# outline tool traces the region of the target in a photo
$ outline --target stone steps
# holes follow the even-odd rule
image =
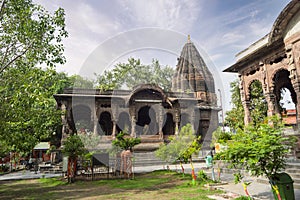
[[[300,161],[298,159],[295,159],[291,160],[287,160],[286,169],[283,171],[288,174],[289,174],[294,182],[293,185],[294,189],[300,189]],[[269,184],[269,182],[266,178],[262,177],[261,177],[256,180],[261,183]]]
[[[268,179],[263,177],[261,177],[257,179],[258,184],[259,183],[266,184],[270,184]],[[295,180],[296,179],[292,178],[294,181],[293,186],[294,189],[300,189],[300,181],[299,183],[300,179]]]
[[[160,159],[155,156],[155,152],[153,151],[151,152],[135,152],[134,155],[134,165],[137,166],[143,166],[160,165],[166,165],[166,162]]]
[[[296,159],[292,159],[294,160],[287,160],[286,169],[283,171],[290,175],[293,181],[294,181],[293,185],[295,189],[300,189],[300,160]],[[222,163],[220,164],[221,168],[221,173],[229,174],[233,174],[239,172],[240,172],[246,176],[250,175],[249,173],[244,170],[242,170],[232,169],[228,168],[226,163]],[[269,180],[267,178],[263,177],[258,177],[257,180],[257,182],[265,184],[269,184]],[[216,165],[215,166],[216,168]]]

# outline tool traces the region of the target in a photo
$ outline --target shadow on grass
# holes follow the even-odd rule
[[[68,184],[64,181],[57,178],[14,181],[4,181],[0,182],[0,199],[79,199],[83,198],[98,199],[128,199],[129,196],[132,199],[152,199],[158,198],[165,194],[165,197],[159,199],[183,199],[178,195],[191,195],[191,198],[186,198],[189,199],[198,198],[197,194],[192,194],[199,190],[199,187],[192,188],[188,181],[192,178],[188,175],[183,176],[175,172],[163,171],[155,171],[155,172],[144,174],[139,174],[134,177],[136,178],[132,180],[124,179],[116,179],[93,181],[78,181],[73,184]],[[171,198],[170,194],[175,195],[175,196]]]

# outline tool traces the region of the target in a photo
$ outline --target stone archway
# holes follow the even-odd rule
[[[300,130],[300,104],[296,104],[300,100],[300,64],[299,60],[300,56],[300,3],[297,1],[291,1],[282,11],[276,19],[270,32],[265,36],[252,44],[247,48],[240,52],[236,56],[237,60],[235,64],[224,70],[224,72],[231,72],[238,73],[240,78],[240,88],[242,101],[245,113],[245,124],[251,123],[250,116],[251,114],[249,109],[250,105],[249,98],[248,84],[255,79],[257,79],[261,81],[268,106],[268,116],[276,115],[280,113],[278,103],[280,99],[280,90],[283,88],[287,88],[291,93],[292,98],[296,106],[296,116],[298,129]]]
[[[117,133],[121,132],[122,131],[123,131],[128,134],[132,133],[131,132],[131,124],[129,114],[126,112],[121,112],[119,115],[117,125]]]
[[[101,128],[101,133],[99,134],[103,134],[108,136],[112,135],[113,127],[112,118],[110,113],[106,111],[100,114],[99,120],[100,130]]]
[[[268,107],[266,99],[264,93],[262,83],[258,80],[253,80],[249,86],[249,105],[250,115],[251,121],[255,124],[263,121],[266,116],[267,118]]]
[[[155,110],[149,106],[144,106],[140,108],[138,112],[138,116],[136,124],[137,125],[136,129],[137,135],[155,135],[159,132],[156,114]]]
[[[93,126],[92,125],[91,114],[91,110],[88,106],[82,105],[77,105],[72,108],[72,115],[74,124],[77,131],[77,132],[80,131],[82,132],[91,131]]]
[[[291,95],[291,99],[296,106],[297,102],[297,96],[292,84],[290,77],[290,73],[289,71],[285,69],[281,69],[276,72],[272,79],[274,84],[274,93],[276,97],[277,102],[276,102],[279,107],[280,105],[280,103],[279,102],[281,98],[281,93],[283,88],[285,88],[289,90]]]
[[[173,115],[171,113],[167,113],[165,116],[166,119],[163,121],[165,121],[162,131],[163,131],[163,135],[174,135],[175,133],[175,123],[173,119]]]

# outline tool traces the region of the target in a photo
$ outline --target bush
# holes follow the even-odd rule
[[[223,144],[227,143],[228,140],[232,140],[232,135],[234,135],[230,132],[227,132],[223,131],[221,127],[217,127],[219,128],[213,132],[211,145],[209,146],[214,147],[215,145],[215,143],[219,143]]]
[[[243,168],[248,171],[255,176],[265,175],[269,180],[275,174],[283,170],[284,171],[286,158],[285,157],[288,152],[294,145],[294,139],[289,137],[284,137],[282,130],[282,125],[278,118],[274,117],[273,118],[269,118],[260,124],[247,126],[244,131],[239,131],[235,136],[234,134],[233,142],[229,144],[228,148],[226,151],[219,153],[229,162],[231,167],[236,168]]]
[[[85,147],[80,138],[78,135],[70,135],[64,142],[62,151],[64,155],[69,156],[71,158],[76,158],[81,155],[83,155],[86,151]]]
[[[201,169],[198,173],[198,180],[204,182],[205,182],[209,179],[206,173],[202,170]]]
[[[121,148],[123,150],[128,150],[132,151],[132,148],[136,145],[141,143],[141,139],[139,138],[134,138],[130,137],[127,133],[121,132],[116,136],[116,139],[112,141],[113,146],[115,146]]]

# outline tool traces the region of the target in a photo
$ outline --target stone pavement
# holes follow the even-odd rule
[[[217,195],[210,196],[211,199],[220,200],[226,200],[233,199],[239,195],[245,195],[242,184],[234,184],[234,179],[233,175],[229,174],[221,174],[221,181],[225,182],[228,184],[221,185],[216,187],[226,192],[226,193],[221,195],[215,196]],[[248,187],[248,191],[251,196],[258,200],[270,200],[274,199],[272,194],[270,185],[266,184],[258,183],[256,177],[250,177],[246,180],[252,182]],[[41,173],[39,172],[36,174],[33,172],[26,170],[21,171],[2,175],[0,175],[0,182],[6,180],[13,180],[32,179],[46,177],[44,178],[62,176],[62,174],[57,174]],[[161,165],[156,166],[134,167],[134,172],[139,173],[152,172],[150,171],[165,169],[165,167]],[[194,163],[195,172],[197,174],[199,170],[204,170],[211,178],[211,169],[206,169],[205,163]],[[170,169],[173,170],[181,171],[180,165],[169,165]],[[191,166],[188,164],[183,164],[186,173],[191,173]],[[300,199],[300,190],[295,188],[295,200]]]
[[[55,174],[43,173],[37,172],[36,175],[34,171],[25,170],[21,170],[21,171],[14,172],[2,175],[0,175],[0,181],[11,180],[16,180],[33,179],[43,178],[58,177],[63,175],[61,174]]]

